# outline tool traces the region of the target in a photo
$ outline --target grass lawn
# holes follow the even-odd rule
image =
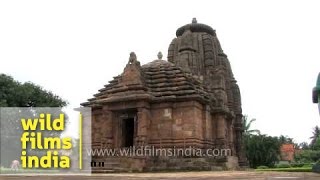
[[[269,171],[284,172],[312,172],[312,167],[291,167],[289,168],[275,168],[259,169],[254,170],[256,171]]]

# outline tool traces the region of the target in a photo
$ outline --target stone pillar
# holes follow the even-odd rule
[[[102,140],[104,148],[112,148],[114,146],[113,139],[114,138],[113,131],[113,120],[114,120],[113,116],[113,112],[105,108],[103,108],[102,115],[102,119],[103,123],[101,129],[102,127],[102,136],[103,134]]]
[[[234,136],[233,131],[233,125],[231,121],[228,128],[229,139],[229,143],[232,144],[233,144],[233,140]]]
[[[150,118],[150,113],[149,109],[145,108],[138,108],[137,117],[136,119],[136,123],[135,123],[137,127],[136,130],[137,130],[135,140],[135,145],[138,146],[143,146],[147,144],[148,126]]]
[[[91,139],[92,143],[92,148],[94,149],[101,148],[101,126],[100,124],[101,114],[99,113],[95,114],[93,114],[92,117],[92,126],[91,133],[92,141]],[[85,128],[84,126],[83,128]]]
[[[221,139],[225,139],[226,137],[226,123],[225,116],[223,115],[218,115],[216,116],[217,120],[217,138]]]
[[[210,108],[207,104],[205,107],[204,105],[203,116],[204,121],[203,124],[203,136],[205,141],[212,142],[215,138],[215,134],[213,133],[214,131],[212,118],[210,112]],[[205,149],[209,148],[212,148],[212,144],[206,145]]]
[[[248,161],[247,160],[245,151],[246,151],[244,146],[242,137],[243,129],[242,120],[242,116],[241,114],[237,114],[236,116],[235,125],[235,144],[236,152],[239,159],[239,165],[242,166],[246,166],[248,165]]]
[[[235,150],[234,141],[234,130],[233,119],[230,119],[228,123],[228,143],[229,143],[228,145],[231,150],[232,154],[232,155],[236,154]]]
[[[226,146],[227,141],[226,137],[227,129],[227,125],[225,115],[221,114],[219,114],[214,117],[216,117],[217,125],[217,133],[216,135],[217,139],[216,143],[217,141],[217,146],[220,148],[225,148]]]

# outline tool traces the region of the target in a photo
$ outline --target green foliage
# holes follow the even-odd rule
[[[314,128],[312,133],[313,135],[309,138],[311,139],[311,143],[310,144],[311,148],[314,148],[315,145],[320,136],[320,128],[318,126],[314,126],[316,127]]]
[[[67,105],[67,102],[51,92],[43,89],[43,88],[30,82],[23,83],[23,84],[19,82],[14,80],[11,76],[8,76],[4,74],[0,74],[0,107],[62,107]]]
[[[20,108],[20,112],[24,112],[24,114],[30,114],[30,117],[34,116],[38,113],[32,107],[62,107],[67,105],[67,102],[51,92],[43,89],[43,88],[30,82],[22,83],[15,80],[10,76],[4,74],[0,74],[0,107],[24,107],[24,109]],[[12,112],[11,114],[7,114],[6,113],[7,117],[1,117],[1,127],[7,127],[2,129],[1,134],[2,140],[1,144],[6,144],[5,151],[10,151],[9,155],[10,154],[16,154],[11,157],[6,157],[6,161],[17,159],[19,159],[21,152],[21,148],[20,141],[17,141],[16,137],[22,132],[20,119],[18,114]],[[47,135],[54,136],[58,136],[63,132],[59,131],[52,131]],[[3,162],[3,160],[1,165],[8,167],[10,164],[10,162]],[[66,118],[66,124],[67,122],[67,116]],[[58,111],[61,112],[61,110]]]
[[[251,119],[249,122],[248,117],[247,115],[244,115],[242,119],[243,123],[242,122],[244,131],[244,136],[248,136],[254,134],[260,134],[260,130],[254,129],[252,131],[251,126],[251,124],[257,120],[255,119]]]
[[[257,119],[252,119],[248,122],[248,116],[245,115],[242,120],[244,132],[243,139],[246,151],[246,156],[249,162],[249,166],[252,168],[256,168],[260,166],[274,167],[275,163],[279,161],[280,151],[280,145],[281,145],[277,137],[273,137],[265,135],[260,134],[260,131],[255,129],[253,130],[250,129],[251,125]]]
[[[294,156],[296,162],[310,163],[318,161],[320,158],[320,151],[312,150],[304,150],[299,153],[295,154],[295,158]]]
[[[303,142],[299,144],[298,147],[303,150],[307,150],[311,148],[310,147],[308,143],[307,142]]]
[[[280,145],[281,145],[277,137],[273,137],[265,135],[252,135],[248,136],[245,136],[245,140],[246,154],[248,161],[249,159],[249,164],[251,168],[256,168],[257,166],[261,166],[261,165],[270,167],[274,167],[275,163],[279,161],[280,151]]]
[[[294,139],[287,136],[281,135],[280,135],[279,138],[280,144],[294,144],[293,140]]]
[[[319,139],[320,135],[316,140],[312,147],[313,150],[320,150],[320,137]]]
[[[316,163],[304,163],[303,167],[311,167]]]
[[[274,167],[279,168],[290,168],[292,166],[289,164],[278,164]]]
[[[257,169],[268,169],[270,167],[264,166],[258,166]]]
[[[320,173],[320,160],[312,166],[312,172]]]
[[[302,163],[291,163],[291,165],[290,163],[291,167],[302,167],[306,164]]]

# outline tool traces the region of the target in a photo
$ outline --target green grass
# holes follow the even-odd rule
[[[312,172],[312,167],[291,167],[289,168],[276,168],[260,169],[256,169],[256,171],[269,171],[284,172]]]

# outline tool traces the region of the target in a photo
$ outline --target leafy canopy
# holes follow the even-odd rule
[[[4,74],[0,74],[0,107],[62,107],[67,105],[67,101],[64,100],[50,91],[45,90],[41,87],[32,83],[32,82],[21,83],[15,80],[10,76]]]

